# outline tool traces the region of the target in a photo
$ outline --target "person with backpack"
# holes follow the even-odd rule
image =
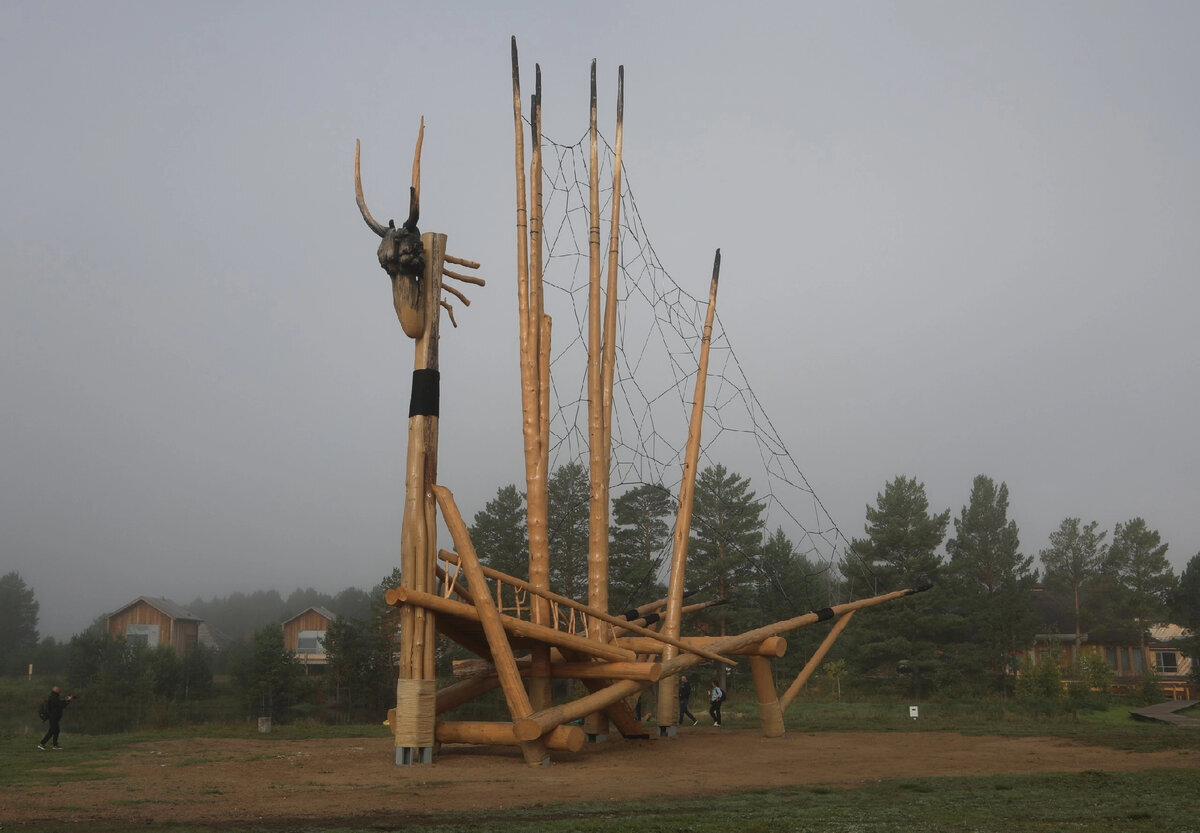
[[[682,725],[685,716],[691,719],[693,727],[699,722],[690,711],[689,704],[691,693],[691,685],[686,675],[681,675],[680,679],[678,692],[679,706],[679,714],[678,723]]]
[[[721,705],[727,697],[724,691],[719,685],[718,681],[714,679],[710,691],[710,704],[709,713],[713,720],[716,727],[720,727],[721,723]]]
[[[49,729],[38,745],[39,749],[45,751],[47,742],[52,741],[52,749],[59,750],[63,748],[59,745],[60,722],[63,712],[73,699],[73,695],[61,696],[59,686],[53,686],[49,695],[40,708],[39,713],[43,720],[49,722]]]

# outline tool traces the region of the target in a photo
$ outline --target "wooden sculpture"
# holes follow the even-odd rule
[[[366,204],[362,189],[359,142],[355,150],[355,190],[358,207],[368,227],[382,238],[377,253],[380,264],[391,279],[395,312],[403,330],[416,343],[410,400],[404,509],[401,538],[401,573],[404,586],[429,593],[437,586],[436,505],[432,490],[436,483],[438,423],[440,407],[440,374],[438,356],[440,310],[445,307],[454,325],[453,309],[442,297],[443,289],[459,298],[467,306],[470,302],[461,292],[442,285],[443,276],[482,286],[483,280],[448,270],[446,262],[477,270],[479,263],[446,255],[446,234],[421,233],[418,228],[420,196],[420,157],[425,125],[422,118],[414,155],[408,219],[398,229],[393,220],[385,227],[374,219]],[[392,723],[396,740],[397,764],[432,760],[436,683],[434,656],[436,634],[433,614],[425,608],[404,605],[400,611],[401,633],[397,706]]]
[[[679,494],[667,596],[619,615],[608,610],[608,556],[613,393],[617,320],[618,262],[622,172],[623,68],[618,73],[617,117],[608,252],[601,254],[595,61],[591,72],[587,369],[590,498],[587,602],[551,591],[548,510],[551,318],[545,312],[542,279],[541,75],[538,67],[529,120],[532,147],[527,190],[519,66],[515,37],[511,45],[515,139],[518,332],[529,559],[527,579],[486,567],[486,553],[477,553],[451,491],[436,483],[438,398],[437,338],[444,276],[482,285],[482,281],[446,270],[446,261],[477,269],[478,264],[445,255],[445,236],[419,232],[421,126],[414,159],[408,218],[399,228],[374,221],[363,198],[357,145],[355,161],[356,198],[365,223],[381,238],[378,259],[392,281],[395,311],[405,333],[416,341],[401,552],[401,585],[387,591],[387,601],[402,610],[397,703],[392,719],[398,764],[431,762],[435,743],[469,743],[519,747],[526,763],[545,764],[551,751],[577,751],[586,740],[603,741],[610,726],[628,738],[650,738],[629,703],[649,685],[659,686],[657,721],[661,737],[676,735],[678,673],[704,661],[736,666],[735,656],[749,659],[765,735],[782,736],[786,709],[855,611],[894,600],[926,588],[909,588],[808,613],[739,634],[717,637],[685,636],[684,616],[723,600],[686,604],[685,578],[694,489],[700,453],[706,382],[721,262],[719,249],[714,259]],[[787,650],[783,633],[833,619],[837,626],[782,698],[776,696],[769,663]],[[435,630],[476,654],[479,659],[455,663],[456,682],[437,691],[433,665]],[[453,709],[499,687],[510,719],[496,722],[438,720]],[[551,683],[556,679],[574,679],[586,693],[566,702],[553,703]],[[436,521],[439,510],[455,549],[437,550]]]

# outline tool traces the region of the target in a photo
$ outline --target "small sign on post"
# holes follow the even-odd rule
[[[909,717],[912,719],[917,719],[919,715],[919,707],[914,705],[909,707]]]

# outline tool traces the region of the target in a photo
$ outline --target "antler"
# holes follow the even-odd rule
[[[355,168],[354,166],[356,200],[361,213],[368,227],[380,237],[384,237],[388,229],[374,219],[366,205],[362,188],[360,168],[360,142],[356,138]]]
[[[422,116],[415,148],[412,172],[412,184],[410,188],[410,205],[409,216],[403,226],[410,231],[417,229],[419,214],[420,182],[420,160],[423,142],[424,120]]]

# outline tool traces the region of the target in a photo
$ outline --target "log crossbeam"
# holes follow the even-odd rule
[[[728,665],[738,664],[728,657],[697,644],[693,641],[672,638],[621,617],[611,615],[591,605],[586,605],[552,592],[539,589],[529,583],[483,565],[482,571],[485,576],[548,600],[553,607],[565,608],[571,611],[570,621],[574,622],[576,613],[582,614],[579,618],[583,624],[583,635],[587,635],[586,626],[589,617],[639,635],[699,656]],[[455,553],[444,549],[439,552],[441,558],[450,564],[458,564],[461,558]]]

